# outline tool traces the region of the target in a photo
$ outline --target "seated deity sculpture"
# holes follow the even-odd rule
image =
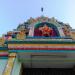
[[[45,24],[45,25],[42,26],[44,27],[40,27],[34,30],[34,36],[40,36],[51,37],[56,36],[56,34],[53,28],[49,27]]]

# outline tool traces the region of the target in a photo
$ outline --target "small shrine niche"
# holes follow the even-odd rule
[[[41,23],[37,25],[36,26],[34,30],[34,36],[49,37],[55,37],[59,36],[59,33],[57,27],[52,24],[48,23]]]

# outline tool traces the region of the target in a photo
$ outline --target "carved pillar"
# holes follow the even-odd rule
[[[9,56],[6,67],[3,73],[3,75],[11,75],[11,73],[14,63],[16,57],[16,53],[10,53]]]

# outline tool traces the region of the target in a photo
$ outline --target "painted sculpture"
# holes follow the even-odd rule
[[[0,58],[2,59],[6,57],[7,60],[8,58],[8,62],[7,64],[9,67],[6,66],[6,69],[4,69],[4,75],[10,75],[14,65],[15,58],[19,58],[17,59],[21,61],[23,60],[23,56],[25,57],[24,59],[25,61],[21,63],[25,63],[25,66],[28,66],[28,64],[30,68],[32,66],[32,62],[37,64],[34,64],[33,63],[34,67],[38,66],[40,67],[38,68],[45,67],[47,65],[48,69],[50,67],[57,67],[57,65],[61,68],[62,67],[68,67],[67,63],[71,61],[69,58],[75,58],[75,53],[72,57],[67,54],[64,53],[65,51],[70,53],[70,51],[75,51],[75,38],[72,37],[75,37],[75,30],[71,28],[71,27],[67,25],[69,27],[65,27],[67,26],[62,22],[58,22],[60,21],[55,20],[55,18],[50,18],[42,16],[41,17],[35,18],[36,19],[31,18],[22,24],[21,24],[13,31],[9,32],[2,37],[0,39]],[[39,61],[38,57],[41,57],[42,60]],[[34,55],[35,59],[32,58],[32,55]],[[72,66],[75,65],[75,64],[70,63]],[[45,60],[44,57],[47,58],[47,57],[49,58]],[[61,58],[57,60],[56,58]],[[40,66],[38,64],[37,62],[39,62]],[[16,57],[16,55],[18,56],[20,57]],[[46,65],[42,65],[43,63]],[[72,62],[75,63],[75,61]],[[56,59],[56,62],[53,61],[55,61]],[[26,61],[27,63],[24,62]],[[11,63],[10,61],[11,59]],[[9,69],[10,67],[10,71]],[[54,53],[51,53],[52,52]],[[52,59],[49,59],[50,58]],[[42,61],[42,64],[41,63]],[[57,64],[56,63],[57,61]]]

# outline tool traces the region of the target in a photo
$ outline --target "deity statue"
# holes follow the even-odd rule
[[[70,29],[65,25],[63,29],[63,31],[66,36],[70,36]]]
[[[17,35],[17,39],[20,40],[24,40],[26,36],[25,31],[26,30],[21,30]]]
[[[42,32],[42,36],[51,36],[51,34],[53,30],[53,29],[49,27],[45,24],[44,26],[39,28],[39,30],[43,31]]]
[[[4,46],[4,43],[5,41],[3,37],[1,38],[0,39],[0,46]]]
[[[39,36],[50,37],[54,37],[58,36],[57,33],[57,32],[54,28],[49,26],[46,24],[42,25],[44,26],[40,26],[34,29],[34,36]]]

